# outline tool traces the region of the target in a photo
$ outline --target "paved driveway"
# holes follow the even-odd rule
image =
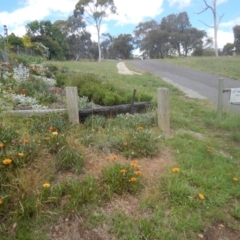
[[[240,81],[235,80],[224,77],[218,75],[207,73],[202,71],[194,70],[180,66],[175,65],[162,62],[158,60],[132,60],[127,63],[142,70],[152,73],[151,74],[159,76],[163,79],[169,80],[185,88],[192,90],[205,97],[209,99],[213,102],[214,106],[217,107],[218,97],[218,88],[219,78],[224,78],[224,88],[240,88]],[[229,103],[229,93],[223,93],[223,104],[224,108],[233,109],[231,110],[240,111],[240,105],[234,105]]]

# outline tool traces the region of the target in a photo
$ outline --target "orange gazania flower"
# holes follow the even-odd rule
[[[1,198],[0,201],[0,205],[3,204],[3,200]]]
[[[28,144],[29,142],[29,140],[28,139],[24,139],[23,142],[24,144]]]
[[[120,171],[124,176],[126,172],[126,170],[125,169],[121,169]]]
[[[106,157],[105,160],[108,161],[110,160],[110,157]]]
[[[180,168],[176,168],[178,167],[174,168],[173,167],[172,172],[176,173],[180,172]]]
[[[11,159],[5,159],[1,162],[5,165],[9,165],[12,161]]]
[[[237,182],[238,180],[237,176],[236,178],[235,176],[233,179],[234,182]]]
[[[127,142],[124,142],[123,145],[126,146],[127,146]]]
[[[117,158],[117,155],[113,155],[112,158],[114,160],[118,159]]]
[[[138,128],[137,126],[137,131],[142,131],[143,129],[143,127],[139,126]]]
[[[142,172],[140,171],[136,171],[135,174],[139,176],[143,175],[142,174]]]
[[[45,140],[48,141],[50,140],[50,137],[45,137]]]
[[[3,148],[4,146],[4,144],[2,143],[0,143],[0,148]]]
[[[134,168],[138,168],[137,161],[138,160],[134,160],[131,162],[131,166]]]
[[[209,153],[212,152],[212,148],[208,147],[210,148],[207,148],[207,152]]]
[[[51,126],[47,129],[50,131],[53,131],[54,128]]]
[[[130,182],[136,182],[137,180],[137,178],[133,177],[130,179]]]
[[[200,200],[204,200],[205,198],[206,197],[202,194],[200,193],[199,192],[198,197]]]

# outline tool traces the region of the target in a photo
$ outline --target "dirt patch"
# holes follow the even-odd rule
[[[84,221],[81,217],[74,216],[70,218],[63,218],[56,224],[50,227],[49,232],[50,239],[55,240],[117,240],[109,232],[109,226],[104,223],[102,223],[95,228],[90,230],[85,226]],[[148,186],[165,172],[169,166],[172,166],[175,162],[169,150],[166,150],[154,158],[145,158],[137,160],[146,182],[146,188],[142,192],[143,195],[148,194],[149,189]],[[103,207],[97,210],[107,216],[112,216],[116,212],[121,212],[130,217],[142,217],[142,213],[140,210],[140,205],[138,197],[128,194],[121,195],[114,195],[112,199]],[[95,152],[93,149],[89,148],[84,150],[86,157],[86,164],[85,162],[84,172],[92,175],[96,177],[100,177],[102,168],[110,164],[105,158],[110,155],[108,152],[100,154]],[[132,161],[126,159],[122,156],[118,155],[116,162],[129,163]],[[63,174],[61,178],[57,179],[70,178],[68,174]]]
[[[220,223],[215,223],[213,224],[207,228],[206,232],[202,235],[201,234],[199,235],[200,239],[209,240],[239,240],[240,238],[239,234],[233,230],[224,225]]]
[[[60,220],[58,224],[51,227],[49,232],[49,236],[51,240],[110,240],[112,239],[102,233],[103,232],[98,233],[98,230],[89,230],[85,227],[83,219],[79,218],[75,216],[76,217],[68,218],[64,218]]]

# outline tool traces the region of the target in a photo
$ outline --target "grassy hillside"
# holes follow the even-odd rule
[[[165,61],[169,63],[175,64],[187,67],[199,70],[202,70],[210,73],[214,73],[219,75],[224,76],[238,80],[240,80],[240,57],[229,57],[231,56],[223,57],[222,56],[217,58],[213,57],[194,57],[178,58],[166,59],[162,60]]]
[[[57,65],[69,68],[69,72],[61,77],[65,85],[72,84],[77,78],[73,79],[72,70],[81,73],[90,73],[98,76],[102,84],[108,83],[131,93],[136,88],[137,94],[149,94],[153,99],[153,106],[146,114],[120,115],[114,118],[95,116],[76,126],[69,124],[66,114],[52,114],[28,117],[0,114],[0,155],[1,159],[0,172],[0,239],[8,240],[17,239],[22,240],[71,239],[120,239],[131,240],[148,239],[152,240],[189,239],[218,239],[223,236],[227,239],[238,239],[240,234],[240,184],[240,115],[224,112],[221,120],[217,118],[217,114],[208,101],[188,99],[183,93],[158,78],[147,73],[142,75],[121,75],[117,73],[116,62],[106,62],[75,62],[53,63]],[[171,136],[166,138],[157,125],[157,91],[158,87],[168,87],[170,94],[170,108]]]

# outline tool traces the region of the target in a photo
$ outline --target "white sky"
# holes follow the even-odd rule
[[[20,5],[17,5],[15,11],[7,11],[9,3],[7,3],[0,6],[0,26],[7,23],[9,33],[13,32],[19,36],[23,36],[25,33],[25,25],[30,22],[35,20],[50,19],[54,16],[55,20],[60,19],[66,19],[73,11],[78,0],[19,0]],[[132,24],[136,25],[141,22],[156,18],[160,14],[165,12],[165,10],[172,11],[173,14],[176,10],[181,11],[185,11],[185,8],[199,2],[203,7],[204,5],[202,0],[149,0],[145,1],[137,0],[114,0],[115,4],[117,8],[118,15],[111,15],[109,19],[116,21],[116,28],[121,26],[127,26],[127,24]],[[232,27],[237,24],[240,24],[240,15],[235,16],[220,24],[219,35],[219,47],[221,48],[228,42],[233,42],[233,38]],[[109,32],[115,29],[108,29],[108,25],[104,24],[102,27],[102,32]],[[201,27],[195,26],[198,28],[205,28],[211,37],[212,35],[212,29],[207,29],[202,25]],[[238,0],[218,0],[218,4],[230,1],[240,1]],[[95,32],[94,27],[89,27],[88,29],[91,33]],[[12,0],[2,0],[10,3]],[[93,34],[93,39],[96,40],[96,35]],[[204,19],[204,15],[202,15],[202,19]],[[17,0],[14,0],[15,4]],[[197,18],[200,18],[198,14]],[[192,22],[191,17],[190,20]]]

